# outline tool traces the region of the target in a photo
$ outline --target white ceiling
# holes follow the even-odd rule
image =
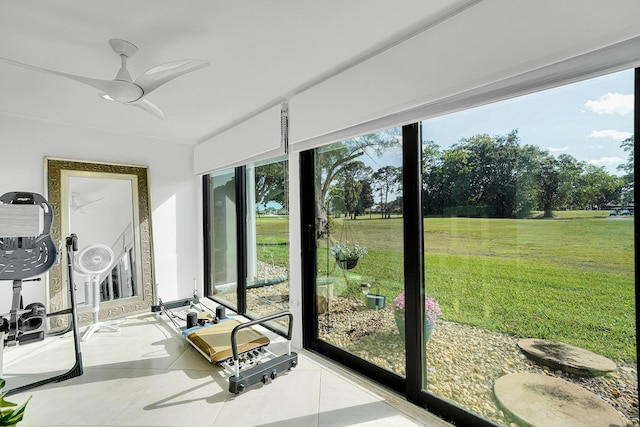
[[[212,65],[173,80],[146,97],[162,109],[165,117],[161,122],[143,110],[100,99],[93,88],[67,79],[14,66],[0,61],[0,114],[99,129],[189,144],[197,144],[241,121],[365,59],[420,30],[477,3],[473,0],[252,0],[234,1],[208,0],[186,1],[164,0],[32,0],[26,1],[0,0],[0,57],[62,72],[102,79],[113,79],[121,63],[108,44],[110,38],[127,39],[139,48],[138,54],[127,62],[133,79],[158,64],[183,59],[205,59]]]

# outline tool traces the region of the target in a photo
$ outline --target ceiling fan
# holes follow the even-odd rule
[[[61,76],[93,87],[102,92],[99,96],[107,100],[114,101],[144,109],[159,119],[163,119],[163,113],[156,105],[144,98],[154,90],[175,78],[188,73],[210,65],[206,60],[181,60],[162,64],[152,68],[140,76],[134,82],[127,68],[127,59],[132,57],[138,52],[138,48],[130,42],[119,39],[110,39],[109,43],[114,52],[121,57],[121,67],[113,80],[106,80],[74,75],[38,67],[0,57],[0,61],[29,69]]]

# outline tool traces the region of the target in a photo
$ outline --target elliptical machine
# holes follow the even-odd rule
[[[43,340],[46,335],[47,317],[62,315],[71,315],[68,331],[73,329],[75,345],[75,365],[66,373],[9,390],[7,395],[19,392],[51,382],[58,382],[83,374],[80,348],[75,296],[75,285],[73,279],[73,257],[78,248],[75,233],[66,239],[66,244],[69,274],[70,308],[48,314],[43,303],[32,303],[23,308],[22,287],[24,282],[37,281],[42,280],[38,276],[44,274],[55,264],[57,257],[57,250],[50,234],[54,215],[51,205],[40,194],[24,192],[10,192],[0,196],[0,280],[13,280],[12,306],[9,313],[0,315],[0,353],[5,346],[9,347]]]

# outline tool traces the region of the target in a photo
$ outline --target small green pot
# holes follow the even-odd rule
[[[385,296],[376,294],[367,294],[367,308],[372,309],[381,309],[385,307]]]

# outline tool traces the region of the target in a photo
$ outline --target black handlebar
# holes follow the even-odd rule
[[[66,244],[67,248],[71,247],[73,252],[77,252],[78,250],[77,236],[74,232],[68,237],[66,239]]]
[[[290,341],[292,337],[293,323],[293,317],[292,313],[288,312],[282,312],[244,323],[237,326],[232,330],[231,335],[231,340],[233,356],[233,360],[238,360],[239,356],[238,354],[237,341],[236,335],[240,330],[254,325],[261,324],[274,319],[287,316],[289,318],[289,322],[287,335],[286,339]]]

